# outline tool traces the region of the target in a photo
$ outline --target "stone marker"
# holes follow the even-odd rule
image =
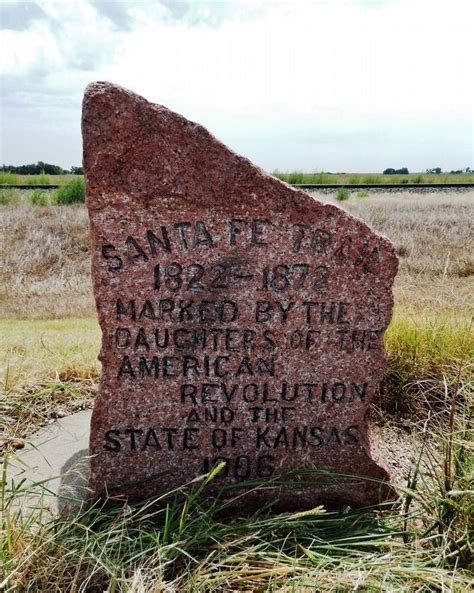
[[[387,471],[372,460],[366,414],[387,362],[382,337],[391,317],[393,280],[398,266],[393,244],[335,205],[324,204],[270,176],[219,142],[204,128],[121,87],[99,81],[86,87],[83,109],[84,166],[93,245],[92,267],[94,290],[103,338],[101,354],[102,376],[91,424],[91,486],[95,492],[138,498],[161,494],[206,472],[222,459],[226,465],[209,489],[256,479],[268,480],[270,487],[248,494],[242,503],[249,509],[275,497],[281,509],[306,509],[322,503],[330,507],[370,505],[391,495],[391,488],[378,481],[388,479]],[[295,477],[289,486],[271,485],[272,477],[284,472],[313,468],[324,471]],[[343,479],[340,474],[360,476]]]

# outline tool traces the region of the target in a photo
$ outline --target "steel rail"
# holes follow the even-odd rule
[[[427,184],[417,184],[413,183],[405,184],[292,184],[292,187],[300,189],[332,189],[336,190],[340,188],[344,188],[352,190],[371,189],[422,189],[437,188],[444,189],[467,188],[474,188],[474,182],[470,183],[451,183],[443,184],[439,183]]]
[[[28,190],[42,189],[47,190],[52,189],[56,189],[60,187],[65,184],[0,184],[0,189],[30,189]]]

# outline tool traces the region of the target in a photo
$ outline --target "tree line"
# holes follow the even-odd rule
[[[383,172],[384,175],[388,175],[401,174],[405,175],[409,174],[408,168],[404,167],[399,169],[389,168],[385,169]],[[474,172],[470,167],[465,167],[467,168],[457,170],[453,170],[444,172],[444,173],[455,174],[470,174]],[[433,167],[435,168],[426,169],[425,172],[427,174],[439,174],[443,173],[441,167]]]
[[[56,165],[55,165],[41,161],[39,161],[35,164],[29,164],[17,166],[7,165],[2,165],[0,168],[0,172],[6,172],[24,175],[34,174],[35,175],[45,174],[50,175],[63,175],[68,174],[79,175],[83,175],[83,167],[77,166],[73,166],[68,170]]]
[[[0,165],[0,172],[6,172],[24,175],[28,175],[32,174],[37,175],[43,174],[52,175],[64,175],[68,174],[79,175],[83,175],[83,166],[73,166],[68,170],[56,165],[39,161],[35,164],[29,164],[17,166],[9,165]],[[383,175],[408,175],[409,171],[407,167],[403,167],[398,169],[392,168],[388,168],[383,171]],[[469,174],[474,173],[474,170],[467,166],[466,168],[457,170],[446,171],[443,173],[458,174]],[[443,172],[440,166],[424,170],[426,174],[440,174]]]

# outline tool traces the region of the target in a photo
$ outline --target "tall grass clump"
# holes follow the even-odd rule
[[[472,389],[474,372],[474,343],[473,320],[467,316],[457,318],[450,314],[434,316],[425,315],[416,321],[409,315],[397,313],[385,334],[385,343],[389,356],[389,363],[382,389],[382,408],[389,412],[415,413],[418,417],[434,410],[445,410],[452,393],[457,390],[460,382]]]
[[[350,196],[350,191],[346,188],[338,188],[335,195],[336,200],[340,201],[344,201],[348,200]]]
[[[60,205],[68,205],[78,203],[85,203],[85,184],[82,178],[77,179],[74,179],[66,183],[57,189],[54,195],[54,202]]]
[[[51,183],[50,178],[49,176],[43,173],[42,174],[36,175],[31,175],[25,176],[26,184],[29,185],[48,185]]]
[[[305,173],[302,171],[284,172],[274,171],[273,175],[279,179],[287,183],[296,185],[301,184],[330,185],[338,184],[338,176],[334,174],[324,173]]]
[[[19,184],[19,176],[16,174],[9,172],[0,172],[0,185],[15,185]]]
[[[383,180],[381,176],[379,175],[367,175],[362,178],[362,183],[367,185],[376,184],[381,184]]]
[[[45,191],[38,189],[34,189],[36,190],[31,191],[28,196],[28,200],[32,205],[37,206],[46,206],[50,204],[48,193]]]
[[[13,190],[6,190],[2,189],[1,191],[0,189],[0,205],[5,206],[10,204],[11,200],[11,191]]]
[[[4,206],[11,205],[16,205],[20,203],[21,199],[20,193],[17,189],[13,188],[6,189],[0,189],[0,205]]]
[[[338,177],[335,175],[327,173],[312,173],[308,175],[308,180],[306,183],[326,185],[333,185],[338,183]]]

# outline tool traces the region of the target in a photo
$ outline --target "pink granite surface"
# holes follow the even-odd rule
[[[326,205],[270,176],[222,144],[203,127],[114,84],[99,82],[87,86],[83,106],[84,163],[93,246],[92,266],[95,297],[102,333],[102,378],[91,422],[91,486],[96,492],[140,498],[160,494],[201,475],[221,459],[228,463],[208,491],[227,485],[241,486],[246,479],[267,479],[270,487],[248,494],[243,503],[249,509],[273,497],[283,509],[306,509],[322,503],[330,507],[370,505],[391,495],[391,488],[377,481],[389,479],[385,469],[372,460],[366,415],[387,363],[382,338],[392,313],[392,285],[398,263],[392,243],[335,205]],[[280,472],[316,468],[322,472],[303,474],[289,486],[270,485]],[[340,473],[360,476],[341,480]]]

